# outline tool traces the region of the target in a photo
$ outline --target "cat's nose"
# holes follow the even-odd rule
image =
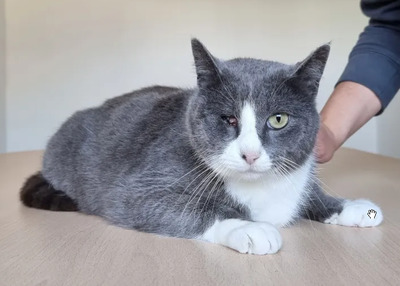
[[[258,153],[244,153],[243,152],[242,157],[247,163],[251,165],[252,164],[260,157],[260,154]]]

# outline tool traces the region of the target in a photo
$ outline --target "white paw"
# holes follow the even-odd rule
[[[228,247],[236,250],[241,253],[256,254],[260,255],[276,253],[282,246],[282,238],[276,227],[268,223],[256,222],[252,222],[235,219],[230,219],[219,222],[217,222],[203,235],[203,239],[224,245]]]
[[[236,250],[241,253],[256,254],[260,255],[267,254],[271,254],[275,253],[280,249],[282,245],[282,241],[281,236],[277,229],[271,225],[266,223],[249,223],[249,224],[239,227],[233,230],[227,235],[226,240],[226,246]]]
[[[383,220],[383,214],[380,208],[375,204],[367,200],[361,199],[350,201],[345,202],[342,212],[339,214],[335,214],[331,217],[325,221],[325,223],[336,224],[346,226],[371,227],[379,225]]]

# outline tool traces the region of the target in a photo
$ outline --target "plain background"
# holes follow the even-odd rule
[[[262,0],[206,0],[198,1],[176,0],[159,1],[107,0],[0,0],[0,153],[44,148],[47,141],[63,121],[76,110],[101,104],[105,99],[142,87],[154,84],[188,87],[195,85],[196,80],[190,46],[190,37],[198,37],[214,55],[223,59],[241,56],[275,60],[290,63],[300,61],[321,44],[332,41],[331,54],[322,80],[318,97],[318,109],[322,108],[346,64],[348,55],[368,20],[360,11],[358,0],[288,0],[284,1]],[[400,157],[400,134],[398,126],[400,122],[400,96],[396,97],[383,115],[372,120],[349,140],[345,146],[376,153]]]

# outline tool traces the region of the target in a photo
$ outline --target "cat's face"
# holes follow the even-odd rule
[[[213,57],[196,39],[192,43],[198,77],[198,94],[192,100],[188,113],[188,121],[192,144],[198,153],[208,165],[223,176],[243,180],[257,180],[272,172],[286,172],[300,167],[312,153],[319,124],[319,117],[315,107],[315,97],[317,93],[319,81],[322,74],[329,51],[329,46],[322,46],[304,61],[292,66],[273,62],[250,59],[236,59],[222,62]]]

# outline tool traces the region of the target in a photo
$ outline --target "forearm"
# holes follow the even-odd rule
[[[321,163],[329,161],[337,149],[354,133],[370,119],[383,111],[392,99],[400,87],[400,1],[396,0],[362,0],[361,6],[364,13],[370,18],[370,22],[359,38],[349,57],[349,61],[332,94],[321,113],[321,125],[316,144],[316,153],[317,161]]]
[[[324,124],[332,133],[334,137],[334,146],[335,150],[341,146],[348,138],[360,128],[370,119],[378,113],[381,108],[381,103],[377,96],[368,88],[355,82],[345,81],[337,85],[334,91],[321,112],[321,124]]]

